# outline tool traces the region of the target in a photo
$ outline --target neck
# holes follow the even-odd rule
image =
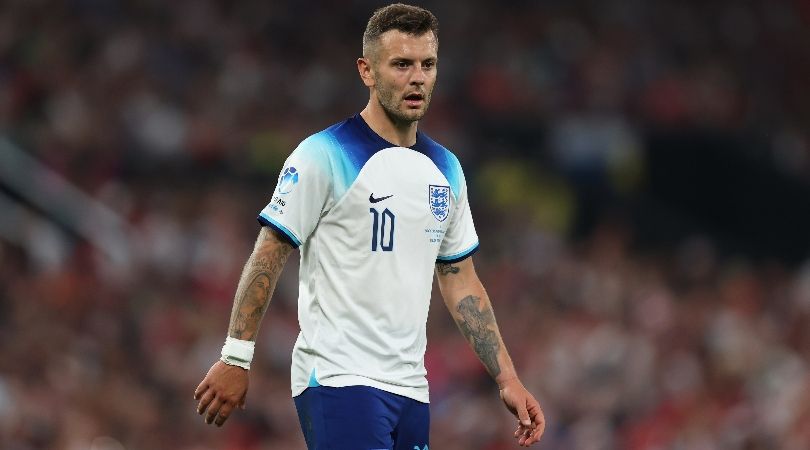
[[[395,145],[403,147],[410,147],[416,143],[416,136],[418,121],[409,122],[403,121],[398,121],[388,115],[378,103],[371,99],[365,108],[361,111],[360,115],[366,122],[371,129],[385,140]]]

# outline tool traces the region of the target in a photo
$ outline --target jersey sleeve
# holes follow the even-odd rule
[[[459,165],[458,172],[460,176],[460,191],[453,209],[449,218],[450,222],[439,249],[437,259],[437,263],[454,263],[465,259],[477,251],[479,247],[479,242],[468,201],[466,181]]]
[[[328,207],[328,202],[331,197],[332,181],[326,154],[317,135],[303,141],[287,159],[279,176],[277,184],[270,201],[260,213],[257,219],[261,224],[275,229],[296,248],[305,243],[317,224],[322,214]]]

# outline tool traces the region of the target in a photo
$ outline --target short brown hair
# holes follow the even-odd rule
[[[371,46],[384,32],[394,29],[411,35],[420,36],[432,30],[438,44],[438,19],[429,11],[420,7],[400,3],[396,3],[377,9],[370,18],[363,36],[363,55],[367,57]]]

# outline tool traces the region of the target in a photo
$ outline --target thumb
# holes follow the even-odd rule
[[[531,427],[531,422],[527,408],[525,400],[520,402],[516,405],[517,415],[520,422],[522,426]]]

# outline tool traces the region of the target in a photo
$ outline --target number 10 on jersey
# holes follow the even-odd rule
[[[394,236],[395,216],[390,210],[386,208],[381,213],[374,208],[369,208],[373,218],[372,228],[371,247],[371,251],[377,251],[379,242],[379,248],[383,251],[392,251],[394,244]]]

